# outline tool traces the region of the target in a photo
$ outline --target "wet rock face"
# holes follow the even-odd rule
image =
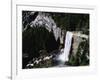
[[[82,38],[77,36],[73,36],[73,41],[72,48],[73,48],[72,52],[75,56],[76,55],[79,45],[82,41]]]
[[[89,40],[85,38],[74,35],[73,37],[71,50],[70,53],[69,58],[69,62],[68,60],[69,65],[75,66],[79,66],[82,65],[80,66],[89,65]],[[84,59],[83,60],[83,58],[84,58]]]

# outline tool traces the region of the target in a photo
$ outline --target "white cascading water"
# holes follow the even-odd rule
[[[68,61],[68,57],[70,53],[71,46],[73,34],[72,32],[67,31],[66,35],[65,40],[64,52],[59,55],[58,60],[60,60],[62,65],[63,63],[64,65],[65,61]]]

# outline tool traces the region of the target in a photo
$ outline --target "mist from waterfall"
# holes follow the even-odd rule
[[[70,53],[71,46],[73,34],[72,32],[67,31],[66,34],[65,41],[64,52],[59,55],[58,60],[61,60],[59,61],[63,64],[64,64],[66,60],[67,61],[70,59],[68,57]]]

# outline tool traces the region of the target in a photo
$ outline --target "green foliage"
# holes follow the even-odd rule
[[[32,28],[29,26],[28,25],[28,29],[22,33],[22,42],[23,48],[22,46],[23,51],[22,51],[24,56],[25,53],[29,54],[28,55],[28,59],[27,60],[23,58],[23,65],[26,64],[31,60],[36,57],[39,57],[40,55],[44,56],[43,55],[47,55],[47,53],[49,53],[53,51],[54,50],[58,49],[59,47],[60,42],[55,40],[55,38],[53,34],[53,32],[49,32],[46,28],[42,26],[40,27],[36,26]],[[46,52],[42,52],[42,55],[41,53],[40,51],[42,51],[41,50]]]
[[[70,13],[53,13],[51,14],[58,27],[59,27],[64,30],[69,31],[83,31],[83,33],[88,34],[89,32],[88,33],[89,27],[89,14],[84,14]]]

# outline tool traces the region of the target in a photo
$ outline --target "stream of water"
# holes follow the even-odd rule
[[[68,31],[66,33],[65,41],[64,52],[62,53],[58,56],[58,60],[60,61],[60,65],[64,65],[65,62],[69,60],[68,55],[69,57],[71,46],[72,41],[73,33]]]

